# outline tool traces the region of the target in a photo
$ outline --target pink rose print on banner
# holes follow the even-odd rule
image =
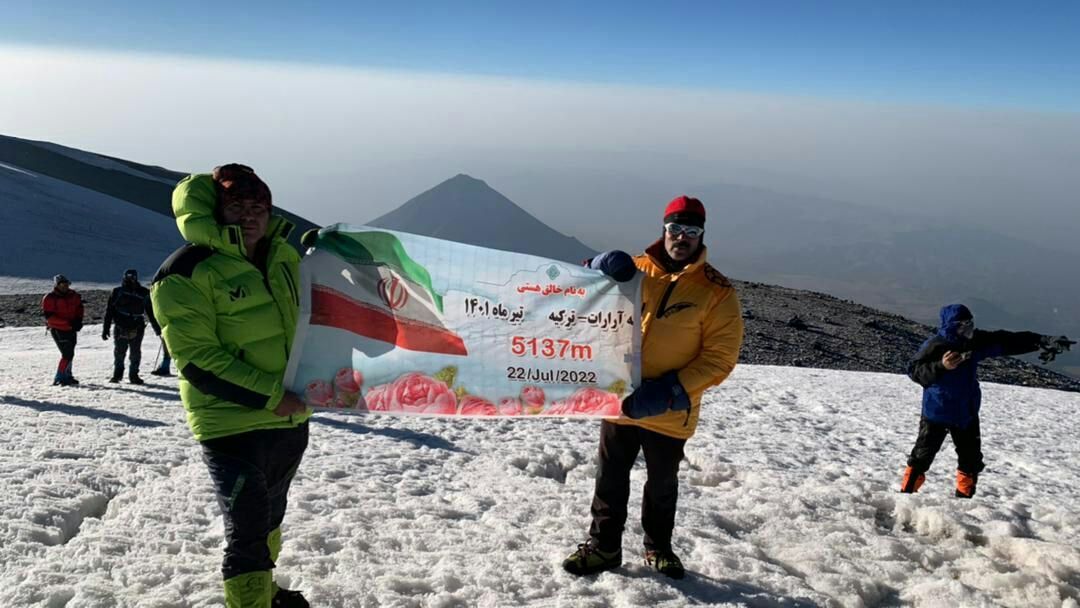
[[[569,408],[568,402],[564,401],[556,401],[549,405],[542,413],[546,415],[564,415],[572,413]]]
[[[334,396],[333,390],[328,382],[321,380],[314,380],[306,385],[304,397],[306,404],[312,407],[333,407],[332,403]]]
[[[390,384],[385,384],[370,388],[368,392],[364,397],[366,408],[370,411],[391,411],[389,407],[388,398]]]
[[[355,407],[357,403],[361,390],[363,382],[363,377],[360,371],[349,368],[341,368],[335,376],[334,383],[334,390],[337,400],[342,403],[342,407]]]
[[[499,412],[494,404],[487,400],[477,396],[471,395],[465,395],[459,403],[459,414],[465,416],[497,416]]]
[[[581,414],[608,416],[618,416],[621,412],[621,401],[617,395],[597,388],[588,387],[579,389],[564,401],[556,402],[543,413],[551,415],[583,415]]]
[[[521,392],[520,397],[525,409],[526,413],[531,414],[538,414],[543,410],[546,400],[546,396],[542,388],[530,385],[526,385]]]
[[[499,403],[497,407],[499,414],[506,416],[519,416],[524,414],[524,408],[519,400],[512,398],[503,398]]]
[[[456,396],[445,383],[417,372],[410,372],[400,377],[391,384],[387,395],[388,411],[402,411],[408,413],[437,414],[455,415],[457,408]]]

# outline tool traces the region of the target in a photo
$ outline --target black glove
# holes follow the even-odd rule
[[[109,339],[110,335],[110,331],[108,327],[104,327],[102,333],[102,340],[105,341]]]
[[[601,253],[584,264],[591,269],[599,270],[609,277],[618,282],[624,282],[632,280],[638,271],[633,259],[630,255],[622,251],[616,250],[612,250]]]
[[[1072,345],[1076,344],[1076,341],[1070,340],[1065,336],[1042,336],[1040,343],[1041,351],[1038,358],[1044,363],[1048,363],[1054,361],[1057,355],[1070,350]]]
[[[71,323],[73,331],[77,332],[81,331],[81,330],[83,326],[83,321],[81,320],[76,320]]]
[[[688,395],[678,379],[677,373],[673,371],[665,374],[658,379],[644,380],[641,385],[622,401],[622,411],[628,418],[637,419],[658,415],[670,410],[688,410],[691,404]]]

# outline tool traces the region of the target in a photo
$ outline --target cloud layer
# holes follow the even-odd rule
[[[557,229],[587,237],[596,231],[575,229],[582,218],[590,223],[659,204],[654,197],[715,182],[732,182],[920,212],[971,217],[1019,233],[1067,238],[1063,220],[1078,225],[1069,207],[1080,184],[1080,115],[983,108],[899,105],[708,90],[668,89],[380,71],[298,64],[219,60],[21,47],[0,47],[0,81],[9,83],[0,99],[0,133],[44,140],[180,170],[203,170],[233,159],[253,164],[292,208],[318,222],[369,220],[459,171],[485,179]]]

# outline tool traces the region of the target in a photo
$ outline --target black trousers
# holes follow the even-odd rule
[[[122,329],[118,327],[114,328],[114,374],[118,376],[123,374],[125,357],[130,349],[130,375],[137,375],[141,361],[141,346],[145,332],[145,326],[139,327]]]
[[[647,550],[671,550],[671,541],[678,496],[678,478],[679,464],[683,458],[686,440],[673,438],[632,425],[619,425],[604,420],[601,424],[599,452],[599,464],[592,507],[591,540],[603,551],[621,550],[621,540],[626,521],[630,488],[630,473],[639,452],[644,451],[647,474],[643,495],[641,518],[644,531],[644,545]]]
[[[67,372],[75,355],[75,350],[77,343],[77,331],[69,330],[50,329],[50,333],[61,354],[61,360],[58,369],[58,373],[63,374]]]
[[[275,564],[269,544],[270,534],[280,527],[285,514],[288,491],[308,443],[309,428],[307,422],[295,428],[253,431],[202,442],[203,458],[207,465],[218,496],[218,502],[224,517],[226,546],[222,569],[224,580],[250,572],[273,570]]]
[[[907,463],[913,470],[915,476],[925,473],[930,467],[936,455],[942,446],[946,435],[951,435],[958,459],[958,470],[976,477],[985,467],[981,450],[981,437],[978,417],[966,428],[951,427],[930,421],[923,416],[920,420],[918,436]]]

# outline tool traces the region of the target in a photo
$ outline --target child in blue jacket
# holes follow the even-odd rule
[[[981,392],[977,375],[978,363],[987,358],[1016,355],[1042,350],[1041,360],[1048,362],[1075,343],[1063,336],[1054,337],[1028,332],[990,331],[976,330],[973,315],[965,305],[951,304],[940,310],[940,326],[935,335],[926,340],[907,368],[909,376],[924,388],[918,436],[907,462],[901,486],[901,492],[912,493],[918,490],[925,480],[925,473],[929,469],[947,434],[951,435],[958,457],[956,497],[971,498],[975,493],[978,475],[984,468],[978,417],[981,401]]]

